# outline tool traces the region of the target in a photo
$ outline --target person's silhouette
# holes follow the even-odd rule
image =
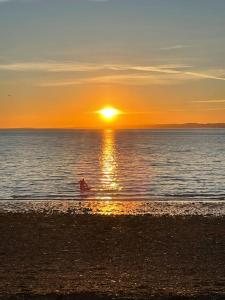
[[[80,187],[80,191],[86,191],[90,190],[89,186],[88,185],[84,179],[83,177],[82,180],[79,181]]]

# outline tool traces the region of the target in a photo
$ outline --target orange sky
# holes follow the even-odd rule
[[[194,103],[187,101],[179,102],[179,96],[167,94],[166,97],[163,92],[163,87],[159,90],[152,89],[151,94],[147,96],[145,91],[138,92],[135,88],[116,86],[114,85],[109,87],[100,86],[96,87],[79,88],[79,91],[69,87],[69,89],[52,87],[50,91],[46,89],[39,91],[38,88],[35,94],[31,91],[21,92],[20,96],[7,96],[4,105],[2,105],[0,113],[0,127],[4,128],[23,127],[51,128],[66,127],[97,128],[112,127],[119,128],[148,126],[152,124],[181,123],[192,122],[208,123],[225,122],[223,110],[210,109],[213,105],[199,102]],[[95,112],[103,107],[109,105],[115,107],[122,111],[122,114],[118,116],[111,122],[106,122]],[[220,108],[222,103],[212,103]]]
[[[225,123],[225,66],[224,62],[225,42],[224,30],[225,24],[224,12],[225,2],[204,0],[182,2],[178,0],[165,1],[133,0],[111,0],[105,1],[71,0],[27,1],[7,0],[0,3],[0,33],[1,39],[0,52],[0,128],[29,127],[40,128],[77,127],[81,128],[128,127],[147,127],[153,124],[180,123]],[[108,105],[113,106],[124,112],[110,124],[105,122],[94,112]]]

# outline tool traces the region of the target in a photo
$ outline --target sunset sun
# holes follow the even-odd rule
[[[121,113],[120,112],[118,109],[111,107],[106,107],[104,108],[99,111],[98,112],[103,119],[107,121],[111,121],[112,120]]]

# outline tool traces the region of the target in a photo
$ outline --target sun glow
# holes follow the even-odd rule
[[[106,107],[104,108],[99,111],[98,112],[104,120],[110,121],[114,119],[116,116],[120,114],[120,111],[118,109],[111,107]]]

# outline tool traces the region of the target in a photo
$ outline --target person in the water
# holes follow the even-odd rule
[[[90,188],[84,179],[83,177],[83,179],[79,181],[80,187],[80,191],[83,191],[81,192],[85,191],[89,191],[90,189]]]

